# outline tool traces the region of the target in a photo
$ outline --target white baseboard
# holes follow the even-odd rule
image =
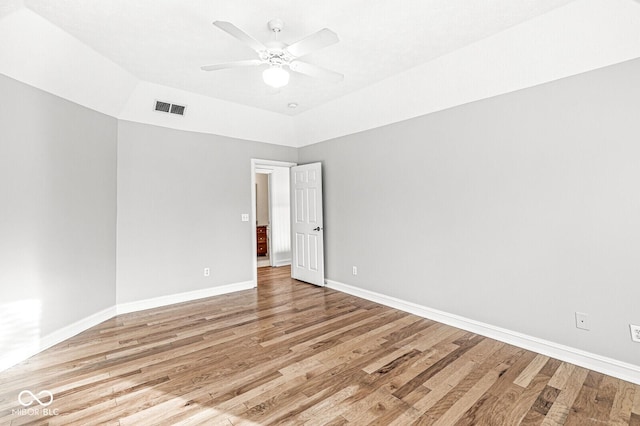
[[[634,365],[567,346],[503,328],[484,323],[446,312],[426,307],[396,298],[327,279],[326,281],[327,287],[371,301],[468,331],[535,352],[547,356],[640,385],[640,366]]]
[[[253,280],[243,282],[213,287],[204,289],[158,297],[136,301],[118,304],[116,309],[117,315],[134,312],[190,301],[249,289],[257,287]]]
[[[112,306],[68,325],[53,332],[32,342],[27,346],[11,352],[0,355],[0,371],[5,370],[61,342],[103,322],[116,316],[116,307]]]
[[[289,258],[287,259],[285,259],[274,261],[274,267],[280,267],[284,266],[291,265],[291,259]]]
[[[33,342],[26,347],[6,353],[0,354],[0,372],[9,368],[37,354],[42,351],[78,334],[104,321],[111,319],[117,315],[179,303],[244,290],[251,289],[257,287],[253,281],[246,281],[237,283],[177,294],[159,297],[121,304],[107,308],[55,331]]]

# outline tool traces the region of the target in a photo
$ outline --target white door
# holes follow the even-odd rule
[[[324,287],[323,207],[322,198],[322,185],[321,162],[291,167],[291,190],[292,254],[292,261],[291,274],[293,278]]]

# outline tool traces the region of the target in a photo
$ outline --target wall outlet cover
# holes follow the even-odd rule
[[[588,314],[580,312],[575,312],[576,327],[580,329],[586,330],[590,330],[590,327],[588,319]]]
[[[631,337],[634,342],[636,342],[640,343],[640,326],[638,325],[636,325],[630,324]]]

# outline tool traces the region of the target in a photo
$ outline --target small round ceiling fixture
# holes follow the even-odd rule
[[[298,103],[294,102],[291,102],[287,104],[288,108],[293,109],[297,108],[298,107]]]

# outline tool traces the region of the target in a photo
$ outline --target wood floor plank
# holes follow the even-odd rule
[[[547,385],[550,378],[560,364],[555,360],[550,359],[545,367],[549,368],[549,373],[545,374],[544,367],[532,380],[508,412],[504,417],[504,424],[527,424],[535,423],[535,417],[527,418],[527,414],[531,411],[539,416],[540,423],[555,400],[558,390]]]
[[[417,420],[444,397],[464,379],[468,376],[471,371],[477,366],[474,362],[468,361],[467,363],[457,368],[449,374],[435,386],[431,385],[431,389],[424,388],[429,392],[412,404],[413,411],[409,412],[406,421],[400,418],[390,424],[401,426],[404,424],[410,424]]]
[[[456,400],[454,404],[441,416],[436,421],[432,423],[435,426],[445,426],[455,424],[458,419],[479,399],[484,395],[487,390],[491,387],[500,376],[500,372],[496,369],[492,369],[473,385],[463,396]]]
[[[474,337],[458,347],[458,348],[428,368],[417,375],[409,382],[397,390],[394,394],[397,398],[401,398],[405,397],[417,387],[421,385],[458,359],[466,352],[474,346],[481,342],[485,338],[478,336],[474,336]]]
[[[589,372],[590,371],[580,367],[575,367],[571,375],[567,379],[567,380],[549,411],[545,417],[542,423],[543,426],[564,425],[565,422],[576,399]]]
[[[543,367],[549,359],[548,357],[541,355],[537,355],[534,359],[522,372],[516,379],[513,383],[524,388],[528,386],[531,381]]]
[[[259,286],[254,289],[117,316],[58,344],[0,374],[0,425],[252,425],[433,425],[640,425],[640,386],[349,295],[290,279],[290,268],[259,268]],[[22,412],[17,396],[24,389],[53,392],[52,413],[29,414]]]
[[[557,389],[562,390],[573,373],[576,367],[575,365],[563,362],[557,370],[549,382],[549,386],[551,386]]]
[[[640,388],[636,386],[635,388],[634,401],[632,406],[632,410],[631,410],[633,414],[640,415]]]
[[[471,399],[465,396],[473,389],[477,390],[478,382],[482,381],[481,387],[488,386],[483,392],[489,389],[498,378],[503,375],[506,370],[505,364],[514,362],[513,360],[522,355],[523,351],[513,347],[504,347],[485,360],[482,364],[478,365],[455,386],[427,410],[416,424],[433,424],[443,417],[455,423],[465,412],[483,396],[472,394]],[[464,408],[464,411],[453,414],[446,414],[455,406],[459,409]],[[464,403],[457,403],[464,398]]]
[[[635,386],[628,382],[618,380],[617,383],[618,388],[609,415],[609,422],[613,425],[624,425],[630,422],[630,416],[633,406],[634,397],[637,390]]]

